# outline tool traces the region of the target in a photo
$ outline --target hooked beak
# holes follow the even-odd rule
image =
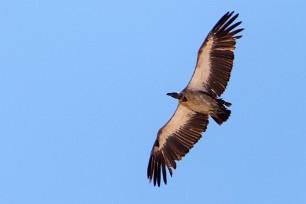
[[[172,97],[176,99],[178,99],[182,96],[180,94],[176,92],[171,92],[173,93],[167,93],[167,95]]]

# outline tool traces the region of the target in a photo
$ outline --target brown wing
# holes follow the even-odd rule
[[[222,17],[209,33],[204,42],[200,48],[198,52],[198,57],[196,67],[193,75],[189,83],[186,88],[188,89],[205,91],[212,94],[214,96],[220,96],[225,90],[230,77],[231,72],[233,64],[234,56],[233,50],[235,49],[236,39],[240,39],[241,35],[235,35],[244,29],[234,29],[241,24],[241,21],[236,23],[232,24],[238,16],[238,13],[232,17],[234,12],[228,12]]]
[[[167,124],[160,129],[157,135],[157,138],[153,146],[151,153],[147,171],[147,175],[150,181],[154,181],[154,187],[157,183],[160,187],[161,176],[163,176],[164,183],[167,184],[167,178],[166,167],[172,177],[172,168],[175,169],[176,167],[176,161],[181,160],[201,137],[201,133],[205,131],[207,127],[208,123],[208,115],[197,113],[179,104],[176,111],[172,117],[167,123]]]

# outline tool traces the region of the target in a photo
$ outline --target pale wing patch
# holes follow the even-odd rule
[[[198,55],[197,65],[194,72],[189,84],[188,83],[188,88],[192,90],[202,90],[203,84],[207,83],[208,82],[211,70],[210,71],[211,65],[210,58],[210,54],[213,44],[213,37],[210,36],[200,49]]]
[[[158,134],[159,146],[158,150],[159,150],[163,147],[166,142],[167,138],[177,131],[186,124],[191,117],[194,113],[194,112],[184,106],[180,105],[179,104],[174,114],[170,120],[161,128]]]

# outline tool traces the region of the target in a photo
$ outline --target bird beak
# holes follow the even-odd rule
[[[167,93],[167,95],[172,97],[175,98],[176,93]]]
[[[172,97],[176,99],[179,99],[181,95],[179,93],[173,92],[171,93],[167,93],[167,95]]]

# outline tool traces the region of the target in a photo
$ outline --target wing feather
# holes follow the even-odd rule
[[[208,123],[208,115],[197,113],[189,109],[182,105],[178,105],[178,107],[171,119],[160,129],[158,133],[157,138],[153,146],[150,157],[148,166],[147,175],[150,181],[154,180],[153,181],[154,185],[160,185],[162,175],[165,185],[167,183],[167,179],[166,166],[171,176],[172,176],[172,168],[176,170],[176,161],[181,160],[198,141],[201,137],[201,133],[205,131],[207,127]]]
[[[196,67],[192,77],[186,89],[199,90],[205,91],[212,94],[215,97],[220,96],[225,90],[227,85],[230,78],[231,72],[233,65],[234,55],[233,50],[235,50],[236,39],[243,37],[241,35],[237,36],[237,34],[244,29],[233,30],[241,24],[241,21],[236,23],[232,24],[237,18],[238,14],[232,16],[234,12],[227,12],[218,22],[209,33],[204,42],[200,48],[198,52],[198,57]]]

